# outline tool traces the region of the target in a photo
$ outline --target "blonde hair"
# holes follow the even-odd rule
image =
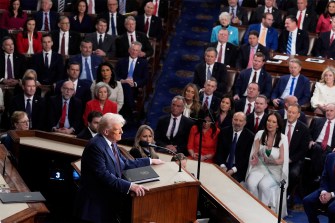
[[[334,77],[334,85],[335,83],[335,68],[331,66],[328,66],[322,73],[321,78],[319,82],[321,83],[325,83],[324,77],[326,73],[330,71],[333,75]]]

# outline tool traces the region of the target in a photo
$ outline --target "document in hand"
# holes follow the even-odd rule
[[[158,181],[159,179],[159,175],[155,172],[151,166],[147,166],[143,167],[131,169],[130,169],[123,171],[123,178],[133,183],[143,183],[147,182]]]

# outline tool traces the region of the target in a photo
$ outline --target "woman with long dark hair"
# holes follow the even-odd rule
[[[34,18],[31,17],[26,20],[23,30],[23,31],[17,34],[16,41],[17,51],[22,54],[33,54],[38,53],[42,51],[42,34],[36,30],[36,22]]]
[[[21,7],[21,3],[20,0],[11,0],[9,6],[8,11],[6,11],[2,14],[0,22],[0,27],[6,29],[11,30],[13,29],[22,30],[24,26],[27,16],[26,12],[23,12]]]
[[[88,10],[88,5],[86,1],[84,0],[80,0],[76,2],[76,3],[73,10],[73,14],[71,15],[69,19],[70,21],[70,26],[72,31],[75,31],[81,33],[89,33],[94,31],[94,26],[91,17],[87,14]]]
[[[335,17],[335,1],[329,1],[325,9],[325,12],[322,14],[320,16],[317,23],[316,29],[316,33],[326,32],[331,30],[331,19],[334,15]]]
[[[234,107],[235,107],[234,104],[233,98],[229,95],[224,95],[221,100],[221,102],[218,110],[215,115],[216,117],[216,125],[221,129],[225,127],[233,125],[232,124],[232,119],[234,112],[235,114]]]

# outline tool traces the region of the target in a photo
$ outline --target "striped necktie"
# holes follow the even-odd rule
[[[291,55],[291,51],[292,41],[292,32],[289,33],[289,38],[288,39],[286,53],[289,55]]]

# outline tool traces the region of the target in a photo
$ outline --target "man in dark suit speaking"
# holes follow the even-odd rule
[[[121,154],[116,143],[121,140],[122,132],[122,128],[125,122],[122,116],[117,114],[107,113],[102,118],[98,127],[98,134],[88,143],[83,152],[81,163],[81,185],[78,192],[75,207],[75,213],[81,220],[89,222],[128,222],[127,219],[120,219],[121,213],[126,211],[124,203],[126,196],[130,191],[134,192],[137,196],[143,196],[148,189],[144,186],[132,183],[121,178],[123,170],[146,166],[153,164],[160,164],[164,162],[158,159],[142,158],[134,160],[128,160]]]

